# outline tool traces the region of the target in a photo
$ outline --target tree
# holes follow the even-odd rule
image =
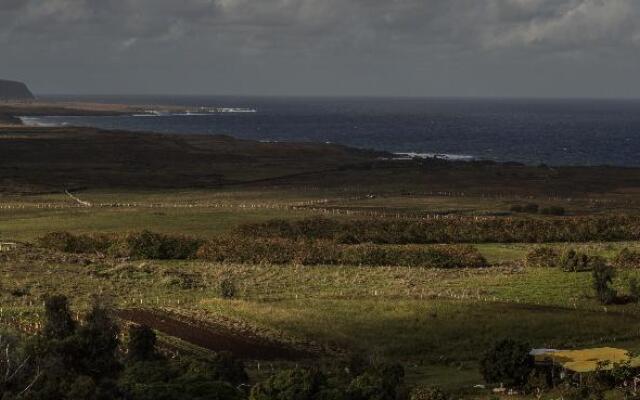
[[[68,303],[67,297],[63,295],[54,295],[45,299],[45,319],[43,329],[43,336],[50,339],[63,339],[70,336],[75,332],[76,322],[72,319]]]
[[[399,386],[402,384],[404,376],[404,370],[402,366],[398,364],[382,364],[368,369],[353,380],[346,389],[350,399],[359,400],[369,400],[373,399],[380,400],[394,400],[397,396]]]
[[[610,266],[605,263],[602,259],[599,259],[593,263],[593,270],[592,274],[593,286],[596,292],[597,296],[601,303],[606,304],[610,304],[615,301],[617,293],[610,285],[612,284],[615,274],[615,270]]]
[[[132,362],[153,360],[157,356],[155,348],[156,342],[156,334],[151,328],[146,325],[135,325],[130,328],[129,333],[129,339],[127,349],[128,359]]]
[[[313,400],[321,391],[325,381],[324,375],[320,372],[315,370],[295,368],[283,371],[272,376],[265,381],[254,386],[251,391],[250,396],[250,400]]]
[[[485,380],[489,383],[501,383],[508,386],[521,387],[526,381],[534,366],[533,358],[530,354],[530,346],[524,343],[509,339],[505,339],[495,343],[484,356],[481,361],[481,372]]]
[[[88,314],[83,325],[78,330],[76,334],[65,342],[65,360],[68,366],[80,373],[96,378],[114,377],[120,371],[121,367],[117,357],[117,352],[119,344],[119,329],[107,309],[100,305],[96,305]]]

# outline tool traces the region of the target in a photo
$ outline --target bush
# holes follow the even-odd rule
[[[202,241],[182,236],[172,236],[155,233],[146,230],[141,232],[127,234],[122,241],[123,246],[118,246],[124,249],[124,255],[136,258],[149,259],[187,259],[194,258],[198,249]]]
[[[581,385],[577,387],[567,387],[563,389],[562,394],[562,398],[568,400],[604,400],[604,393],[600,389],[594,388],[588,385]]]
[[[230,238],[219,238],[205,243],[201,245],[196,253],[196,257],[200,259],[205,259],[218,262],[224,262],[244,264],[286,264],[294,261],[296,250],[295,245],[291,241],[280,239],[268,239],[248,240],[235,237]]]
[[[283,371],[272,376],[265,381],[257,384],[251,389],[249,400],[311,400],[317,397],[323,391],[326,379],[323,374],[316,370],[295,368],[290,370]]]
[[[38,239],[39,246],[60,251],[78,253],[93,253],[97,252],[108,253],[114,256],[147,259],[187,259],[194,258],[202,241],[184,236],[174,236],[155,233],[148,231],[129,233],[123,236],[115,235],[74,235],[67,232],[58,232],[50,233]]]
[[[234,385],[238,385],[247,383],[249,379],[245,369],[244,363],[240,360],[234,357],[232,353],[221,351],[205,358],[187,358],[182,360],[180,365],[186,373],[199,376],[210,381],[223,381],[232,383]]]
[[[51,232],[37,239],[38,244],[42,247],[59,251],[70,253],[90,253],[105,252],[109,249],[108,237],[104,235],[74,235],[68,232]]]
[[[452,398],[448,394],[438,387],[417,387],[412,390],[410,395],[409,400],[451,400]]]
[[[552,248],[548,247],[536,247],[528,252],[525,257],[525,263],[526,267],[535,267],[550,268],[558,266],[560,259],[558,251]]]
[[[601,258],[597,256],[592,256],[582,253],[580,253],[573,249],[569,249],[563,253],[560,259],[560,264],[563,270],[569,272],[575,272],[588,271],[593,270],[594,266],[602,262]]]
[[[491,383],[501,383],[508,386],[521,387],[525,384],[534,367],[534,362],[533,357],[529,354],[531,347],[524,343],[509,339],[506,339],[495,343],[483,357],[480,363],[481,372],[486,382]]]
[[[221,298],[228,299],[234,298],[236,293],[236,289],[235,285],[233,281],[229,279],[222,279],[219,284],[219,294]]]
[[[615,274],[615,270],[601,259],[593,264],[592,278],[593,282],[592,284],[597,296],[601,303],[606,304],[612,304],[616,299],[616,291],[611,286]]]
[[[367,400],[371,399],[390,400],[394,400],[398,397],[400,385],[402,384],[404,377],[404,368],[398,364],[382,364],[368,369],[363,373],[351,381],[347,388],[347,394],[349,399],[356,400]]]
[[[640,268],[640,252],[636,251],[629,250],[628,248],[623,248],[614,258],[612,264],[617,268]]]

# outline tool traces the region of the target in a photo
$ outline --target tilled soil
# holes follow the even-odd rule
[[[296,349],[286,344],[252,336],[239,332],[235,332],[224,326],[210,323],[205,324],[180,318],[156,311],[140,309],[125,309],[116,312],[121,319],[138,324],[144,324],[164,334],[175,337],[192,344],[213,351],[229,351],[239,358],[262,360],[296,360],[315,357],[311,353]]]

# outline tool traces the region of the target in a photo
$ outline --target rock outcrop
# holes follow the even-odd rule
[[[21,82],[4,80],[0,80],[0,101],[5,100],[31,100],[35,98],[34,96],[25,84]]]

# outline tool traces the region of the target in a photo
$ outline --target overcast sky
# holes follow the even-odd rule
[[[38,93],[103,94],[116,93],[308,95],[481,96],[640,97],[640,0],[0,0],[0,77],[24,80]]]

